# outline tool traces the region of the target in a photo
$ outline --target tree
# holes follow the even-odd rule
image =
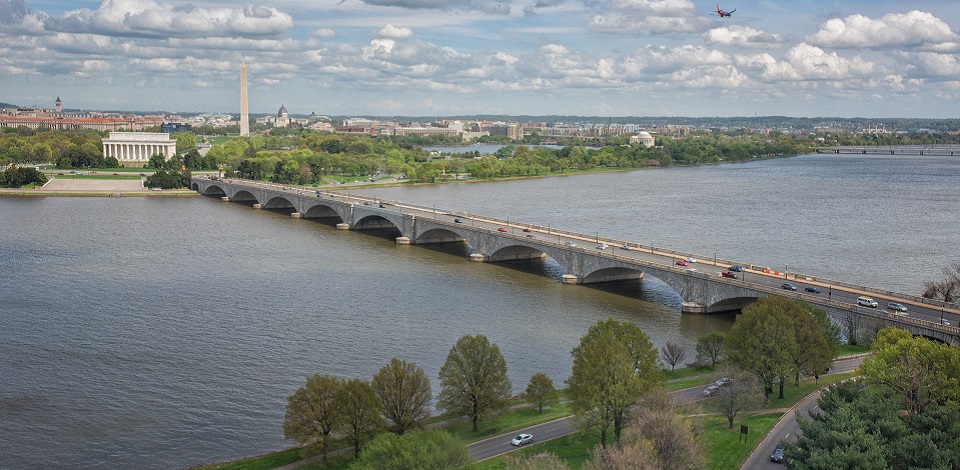
[[[872,346],[873,354],[864,360],[859,369],[866,383],[883,387],[896,392],[911,414],[918,414],[931,405],[952,402],[960,402],[960,349],[920,337],[914,337],[908,331],[892,328],[885,328],[879,332]]]
[[[945,267],[942,271],[945,277],[944,279],[937,281],[929,281],[924,284],[924,291],[922,295],[924,298],[940,300],[948,303],[955,302],[958,298],[958,293],[960,293],[960,262],[955,262],[953,265]]]
[[[154,154],[150,156],[147,164],[149,168],[158,169],[163,168],[166,160],[165,156],[161,154]]]
[[[322,453],[325,462],[329,446],[329,439],[337,428],[341,415],[337,398],[345,382],[341,379],[333,376],[317,374],[307,378],[306,384],[289,397],[284,423],[284,434],[285,438],[294,440],[305,447],[301,450],[301,455],[305,456],[315,452],[318,447]]]
[[[341,420],[345,435],[354,445],[355,458],[359,457],[361,448],[374,437],[383,426],[383,419],[380,414],[382,405],[370,383],[359,379],[352,379],[345,382],[339,391],[335,401],[340,405]]]
[[[657,353],[647,337],[637,325],[609,319],[595,323],[572,351],[574,363],[571,377],[567,381],[572,410],[578,414],[580,425],[584,427],[597,427],[601,434],[601,446],[606,447],[608,428],[613,425],[615,440],[619,441],[621,431],[626,424],[628,411],[637,401],[642,393],[663,380]]]
[[[425,470],[466,468],[471,462],[466,445],[446,432],[439,430],[432,430],[399,435],[391,433],[383,433],[376,437],[361,454],[360,458],[350,466],[350,470]]]
[[[711,395],[708,402],[709,406],[721,413],[728,421],[728,428],[732,430],[734,420],[739,413],[752,408],[759,399],[753,379],[750,375],[738,370],[733,370],[728,374],[729,382],[717,388]]]
[[[742,369],[755,375],[764,388],[764,403],[768,402],[774,383],[779,383],[779,399],[783,399],[784,384],[789,377],[802,371],[819,372],[829,367],[830,355],[825,332],[813,314],[813,308],[805,302],[783,297],[773,296],[760,299],[743,310],[726,336],[724,343],[730,361]]]
[[[686,356],[686,351],[678,344],[668,341],[661,349],[661,355],[664,361],[671,366],[671,371],[673,371],[678,363],[682,363]]]
[[[511,392],[511,384],[507,374],[507,366],[498,346],[492,343],[483,335],[465,335],[452,347],[439,373],[441,389],[438,399],[438,407],[455,416],[467,416],[471,419],[473,432],[478,431],[478,423],[481,418],[504,409]]]
[[[548,404],[557,402],[558,398],[557,392],[551,379],[545,373],[536,373],[531,378],[525,392],[527,399],[538,406],[538,412],[542,413],[543,407]]]
[[[661,389],[655,389],[643,395],[642,404],[637,406],[636,417],[625,430],[619,446],[601,447],[594,451],[593,458],[582,467],[586,470],[620,470],[651,469],[679,470],[705,467],[704,454],[699,443],[694,427],[691,421],[674,410],[668,397]]]
[[[390,423],[388,429],[397,434],[403,434],[408,430],[421,427],[424,420],[430,416],[429,404],[432,397],[432,393],[429,381],[424,371],[414,363],[393,358],[390,363],[382,368],[373,376],[372,385],[375,392],[381,401],[384,418]]]
[[[41,185],[47,182],[46,176],[34,168],[28,167],[20,167],[18,168],[11,168],[6,170],[0,174],[0,187],[14,188],[18,188],[32,183]]]
[[[703,363],[705,359],[709,359],[711,363],[711,368],[715,368],[717,363],[721,361],[724,357],[725,352],[724,345],[724,333],[715,331],[704,335],[699,336],[696,345],[697,362]]]

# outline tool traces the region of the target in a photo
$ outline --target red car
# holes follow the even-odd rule
[[[501,232],[507,232],[507,229],[503,227],[499,227],[497,230]]]
[[[737,279],[737,276],[733,272],[725,271],[720,274],[724,277],[735,279]]]
[[[524,227],[523,232],[531,232],[531,229],[527,228],[525,228]]]
[[[679,266],[688,266],[688,262],[687,262],[683,260],[677,260],[675,264]]]

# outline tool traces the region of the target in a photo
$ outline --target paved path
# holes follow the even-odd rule
[[[150,189],[144,188],[141,180],[110,180],[88,179],[52,178],[40,191],[81,191],[104,192],[125,192],[146,191]]]

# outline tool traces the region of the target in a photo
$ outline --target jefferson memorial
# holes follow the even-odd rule
[[[176,140],[170,138],[170,133],[118,132],[110,132],[109,137],[102,139],[104,157],[115,157],[121,165],[132,163],[147,163],[152,155],[158,154],[163,155],[166,160],[176,155]]]

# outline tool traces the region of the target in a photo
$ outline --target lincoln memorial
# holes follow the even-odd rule
[[[176,141],[170,138],[170,134],[164,133],[120,132],[110,132],[109,137],[102,140],[104,157],[115,157],[123,167],[129,163],[145,163],[149,161],[150,157],[156,154],[163,155],[165,160],[176,155]]]

